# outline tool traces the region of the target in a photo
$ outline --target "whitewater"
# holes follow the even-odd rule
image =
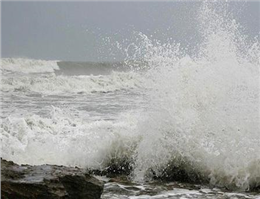
[[[216,10],[213,3],[202,3],[197,17],[199,33],[202,39],[190,53],[180,44],[173,42],[163,43],[142,33],[137,33],[135,42],[128,45],[135,49],[133,54],[128,53],[123,63],[82,63],[64,62],[57,60],[37,60],[26,58],[1,58],[1,93],[2,103],[1,126],[1,157],[22,164],[51,164],[76,166],[92,170],[103,171],[112,165],[119,169],[131,170],[127,179],[132,183],[131,188],[136,187],[135,191],[122,183],[107,183],[103,198],[178,198],[182,196],[190,198],[230,197],[253,198],[259,197],[260,178],[260,118],[259,113],[260,60],[259,35],[253,38],[247,36],[243,28],[224,7]],[[173,182],[188,183],[179,185],[179,189],[169,190]],[[165,183],[153,187],[157,179]],[[114,186],[122,192],[111,191]],[[151,194],[153,189],[158,189],[156,193]],[[119,43],[117,48],[124,49]],[[193,186],[194,182],[199,187]]]

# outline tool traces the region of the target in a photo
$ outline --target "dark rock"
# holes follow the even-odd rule
[[[16,198],[31,199],[35,198],[40,199],[73,198],[78,199],[95,199],[100,198],[102,193],[104,184],[102,182],[88,174],[82,169],[62,166],[50,165],[33,166],[27,165],[18,165],[12,162],[1,159],[1,198],[5,199],[10,198]]]
[[[105,176],[110,178],[114,178],[120,176],[126,176],[130,175],[133,169],[133,163],[130,161],[124,160],[120,160],[120,161],[112,159],[108,164],[109,166],[102,170],[93,170],[89,171],[91,174]]]

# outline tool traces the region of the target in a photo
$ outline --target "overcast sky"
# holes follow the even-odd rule
[[[198,39],[196,29],[197,22],[195,19],[200,3],[184,2],[2,2],[2,57],[22,57],[38,59],[55,60],[86,61],[106,61],[119,60],[123,59],[123,53],[113,48],[116,41],[122,44],[125,39],[131,41],[134,37],[134,32],[141,32],[163,41],[172,38],[183,45],[192,44]],[[259,8],[260,2],[254,2],[240,3],[236,2],[229,6],[237,20],[241,23],[250,37],[259,34],[259,19],[260,13]],[[110,42],[106,39],[110,37]]]

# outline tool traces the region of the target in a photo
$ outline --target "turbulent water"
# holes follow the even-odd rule
[[[204,3],[198,12],[198,27],[203,41],[198,43],[193,54],[187,53],[181,45],[173,42],[165,43],[152,39],[141,33],[137,34],[134,46],[135,52],[122,63],[88,63],[36,60],[21,58],[3,58],[1,66],[2,124],[1,123],[2,157],[19,163],[38,164],[48,163],[75,166],[97,170],[103,170],[115,163],[118,168],[126,163],[131,171],[127,182],[107,182],[103,198],[188,198],[255,198],[260,197],[254,190],[260,187],[260,162],[259,91],[260,81],[259,77],[260,53],[258,37],[252,39],[243,34],[242,27],[226,10],[212,8],[212,4]],[[168,183],[161,183],[158,179],[168,180]],[[233,192],[223,192],[223,188]],[[175,180],[183,182],[178,184]]]

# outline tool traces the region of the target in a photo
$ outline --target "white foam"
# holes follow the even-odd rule
[[[76,118],[58,108],[53,107],[50,114],[50,118],[44,118],[37,115],[33,115],[22,118],[8,117],[2,121],[1,130],[2,152],[2,157],[8,160],[12,160],[17,163],[40,164],[52,164],[76,166],[87,168],[100,169],[105,168],[112,159],[122,159],[130,157],[139,139],[135,132],[136,123],[137,121],[130,117],[124,115],[120,122],[107,121],[85,122]]]
[[[175,197],[188,198],[199,197],[197,196],[202,195],[199,191],[193,190],[181,189],[175,188],[171,191],[165,191],[159,194],[154,195],[156,196],[145,195],[135,196],[131,196],[128,198],[133,199],[143,199],[164,198]]]
[[[51,94],[74,93],[83,92],[87,93],[96,92],[111,92],[119,90],[128,90],[137,88],[141,87],[141,77],[139,74],[132,72],[113,72],[109,75],[89,76],[57,76],[53,75],[34,77],[23,76],[19,77],[2,77],[2,83],[1,90],[6,92],[19,91],[35,92],[45,94]]]

